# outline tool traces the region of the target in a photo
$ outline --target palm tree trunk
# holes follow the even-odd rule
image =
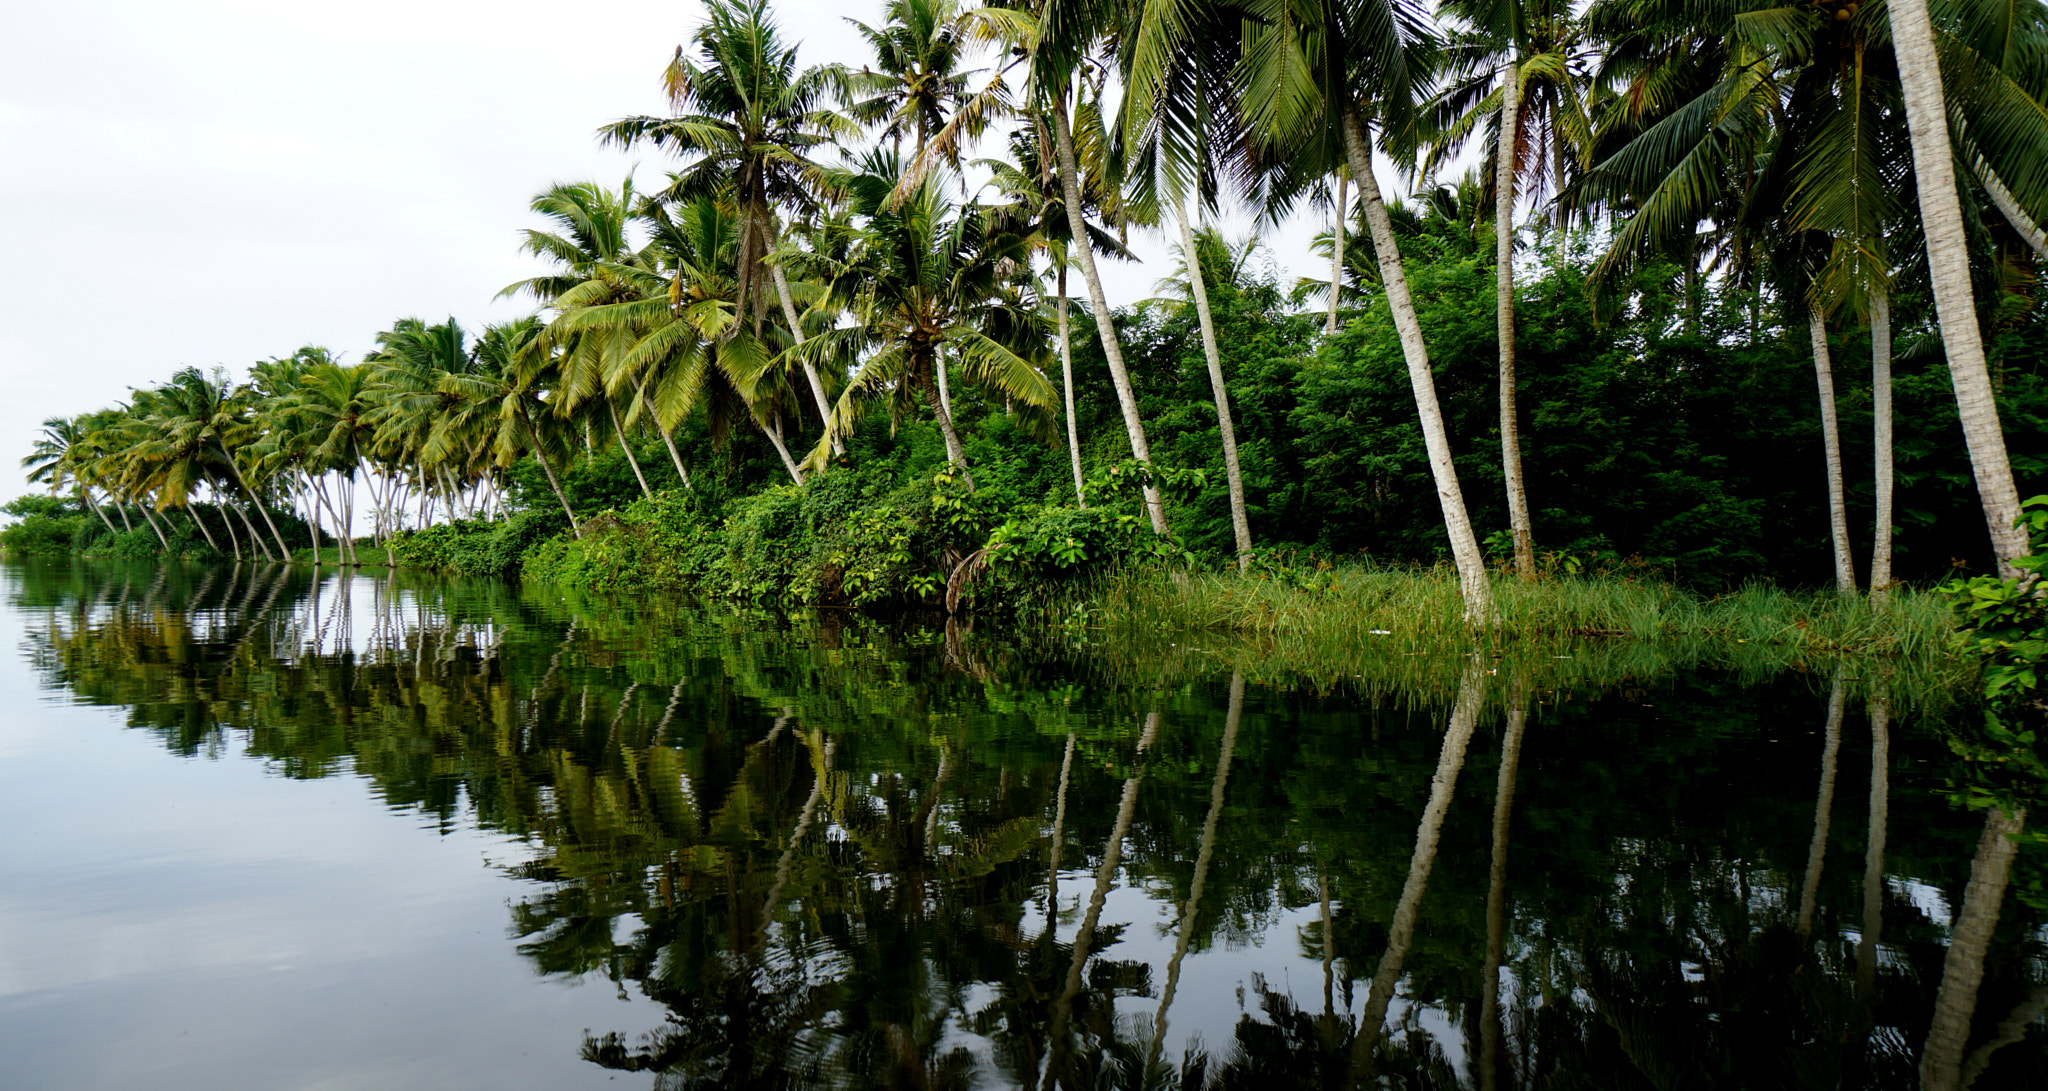
[[[99,519],[110,533],[114,533],[115,529],[112,522],[102,509],[92,497],[90,489],[80,485],[77,490],[79,495],[84,503]]]
[[[249,517],[245,507],[236,507],[230,503],[236,515],[240,518],[251,537],[251,540],[257,551],[260,551],[267,560],[274,560],[271,554],[269,545],[263,541],[261,533],[257,530],[254,522]]]
[[[150,512],[148,505],[138,505],[147,523],[159,539],[161,546],[167,552],[169,548],[167,537]]]
[[[1070,123],[1066,116],[1066,105],[1063,96],[1053,104],[1052,115],[1063,197],[1075,249],[1079,256],[1097,330],[1121,407],[1134,458],[1149,468],[1151,459],[1143,425],[1086,230],[1081,191]],[[1144,500],[1153,530],[1162,537],[1171,534],[1161,495],[1155,485],[1148,483],[1143,488]]]
[[[821,425],[831,439],[833,454],[842,456],[846,453],[843,439],[831,430],[831,407],[818,373],[813,363],[807,359],[801,363],[820,415]],[[778,263],[770,266],[773,283],[777,290],[780,304],[795,344],[801,345],[807,342],[784,271]]]
[[[243,556],[243,552],[238,535],[224,503],[216,499],[216,509],[221,515],[226,533],[230,539],[232,555],[239,561]]]
[[[1373,237],[1384,288],[1405,357],[1441,509],[1460,580],[1467,620],[1474,625],[1492,625],[1494,612],[1484,561],[1474,534],[1451,455],[1447,432],[1436,394],[1428,354],[1389,217],[1372,172],[1370,150],[1355,110],[1346,109],[1342,119],[1347,155]]]
[[[1190,289],[1195,301],[1207,368],[1214,398],[1225,465],[1238,570],[1242,573],[1248,570],[1253,550],[1229,397],[1220,361],[1220,353],[1200,261],[1189,219],[1191,210],[1185,197],[1180,207],[1179,230],[1189,275]]]
[[[1835,671],[1828,705],[1813,831],[1803,883],[1796,928],[1801,936],[1810,934],[1815,911],[1831,822],[1831,814],[1846,693],[1843,671],[1838,667]]]
[[[1563,200],[1563,193],[1565,186],[1565,167],[1566,147],[1564,137],[1556,122],[1556,109],[1553,105],[1551,128],[1553,137],[1553,153],[1551,160],[1553,175],[1553,221],[1561,243],[1566,224],[1566,212]]]
[[[1443,824],[1484,697],[1484,675],[1476,657],[1464,671],[1457,701],[1441,745],[1439,761],[1420,823],[1408,873],[1389,928],[1387,946],[1377,966],[1356,1030],[1350,1067],[1351,1085],[1375,1086],[1376,1052],[1385,1018],[1415,933],[1421,901],[1434,865]],[[1361,177],[1362,195],[1377,196]]]
[[[965,482],[970,493],[976,489],[964,450],[964,446],[957,435],[945,394],[943,354],[935,354],[932,371],[925,378],[925,393],[932,404],[935,420],[940,429],[947,453],[949,466],[956,470]]]
[[[115,502],[115,506],[116,512],[121,518],[124,530],[130,532],[133,530],[132,522],[127,513],[127,509],[128,505],[117,498]]]
[[[2012,227],[2043,261],[2048,261],[2048,235],[2020,206],[2016,197],[1989,166],[1980,160],[1975,165],[1975,173],[1996,207]]]
[[[218,544],[201,518],[198,511],[188,503],[185,509],[190,519],[199,529],[211,548],[218,552]]]
[[[673,439],[671,430],[664,428],[658,418],[651,397],[647,395],[643,386],[640,391],[640,396],[657,431],[661,436],[674,466],[685,489],[692,489],[689,475]]]
[[[1083,509],[1086,505],[1081,455],[1079,445],[1075,403],[1073,371],[1069,324],[1066,263],[1062,260],[1056,273],[1057,287],[1056,312],[1059,350],[1061,359],[1067,445],[1072,469],[1077,505]]]
[[[1896,0],[1889,12],[1913,155],[1914,170],[1938,318],[1961,423],[1993,548],[2002,573],[2012,578],[2021,574],[2009,563],[2029,551],[2026,534],[2014,526],[2020,514],[2019,499],[2005,445],[1975,309],[1964,228],[1935,41],[1926,0]]]
[[[652,501],[654,495],[646,480],[639,464],[628,443],[615,405],[606,397],[605,399],[619,444],[627,459],[645,499]]]
[[[1956,916],[1920,1069],[1922,1091],[1960,1091],[1964,1048],[1969,1040],[1984,963],[1996,927],[2026,811],[2008,812],[1996,803],[1989,809],[1960,910]]]
[[[778,422],[772,425],[760,422],[757,418],[756,422],[782,460],[794,483],[800,486],[804,484],[804,478],[800,467],[792,457],[786,445]]]
[[[1872,346],[1872,368],[1876,527],[1870,574],[1870,598],[1873,605],[1881,609],[1888,600],[1892,575],[1891,567],[1894,532],[1893,494],[1894,490],[1894,456],[1891,360],[1891,334],[1888,296],[1880,285],[1870,293],[1869,311]]]
[[[1500,65],[1503,100],[1496,152],[1496,229],[1497,333],[1499,345],[1498,397],[1503,471],[1517,574],[1526,581],[1536,577],[1531,526],[1521,462],[1517,397],[1513,257],[1515,234],[1513,222],[1521,113],[1518,66],[1512,50]]]
[[[525,425],[536,461],[540,463],[561,506],[571,525],[573,537],[578,539],[582,537],[579,525],[553,468],[543,451],[536,432],[531,421],[522,410],[521,419]]]
[[[281,535],[248,484],[245,477],[233,457],[227,450],[224,443],[216,439],[217,445],[234,473],[237,481],[245,495],[256,508],[259,515],[270,531],[277,545],[280,559],[289,558],[289,552]],[[263,550],[267,557],[270,551],[266,545]],[[262,544],[259,536],[258,543]]]
[[[1340,170],[1337,174],[1337,186],[1333,227],[1333,248],[1329,298],[1325,329],[1325,336],[1334,336],[1338,331],[1340,299],[1344,276],[1344,254],[1347,224],[1348,193],[1348,176]]]
[[[1818,310],[1809,308],[1809,327],[1820,402],[1824,452],[1828,482],[1830,529],[1838,593],[1847,595],[1856,593],[1857,583],[1849,540],[1838,421],[1825,319]]]

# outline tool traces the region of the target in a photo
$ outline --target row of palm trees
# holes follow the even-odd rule
[[[869,413],[931,414],[957,475],[973,486],[952,392],[960,383],[1048,425],[1063,415],[1079,505],[1086,502],[1075,423],[1068,271],[1079,269],[1093,316],[1110,313],[1096,257],[1123,256],[1130,228],[1172,223],[1187,256],[1206,216],[1229,206],[1274,221],[1305,203],[1334,208],[1327,331],[1337,333],[1347,284],[1387,302],[1406,362],[1450,547],[1474,621],[1493,615],[1484,561],[1470,520],[1378,164],[1424,180],[1471,148],[1490,158],[1498,285],[1500,440],[1517,569],[1536,573],[1515,395],[1515,214],[1596,229],[1607,285],[1653,262],[1674,261],[1695,300],[1709,282],[1767,292],[1810,326],[1825,439],[1839,585],[1854,592],[1827,323],[1869,325],[1877,399],[1878,529],[1870,588],[1890,584],[1890,300],[1902,285],[1926,285],[1934,301],[1986,517],[2001,563],[2021,555],[2017,498],[1989,381],[1971,276],[1985,277],[1986,227],[1963,213],[1983,198],[2042,261],[2048,196],[2048,21],[2042,10],[1971,0],[1913,3],[1602,0],[1580,10],[1559,0],[1458,0],[1434,15],[1405,0],[1245,0],[1214,6],[1163,0],[1031,0],[973,9],[953,0],[888,0],[882,25],[856,24],[876,55],[871,66],[803,66],[762,0],[717,0],[663,75],[672,114],[628,117],[599,130],[610,145],[661,149],[679,161],[659,191],[556,184],[532,203],[549,224],[524,235],[548,271],[507,288],[544,308],[466,345],[458,326],[400,323],[353,369],[312,351],[261,366],[247,389],[190,372],[107,417],[56,423],[37,464],[44,477],[175,508],[198,486],[258,511],[265,491],[294,494],[347,529],[350,506],[326,486],[367,476],[379,535],[395,529],[407,504],[455,513],[489,508],[502,466],[534,454],[575,528],[557,467],[580,445],[657,433],[687,485],[676,429],[701,410],[715,439],[740,429],[760,434],[796,485],[831,462]],[[1239,564],[1252,552],[1231,410],[1201,261],[1182,263],[1214,394]],[[1145,423],[1113,322],[1093,322],[1135,460],[1151,463]],[[1156,532],[1171,533],[1167,505],[1148,481],[1144,506]],[[1344,238],[1362,216],[1370,262],[1347,263]],[[970,149],[1006,130],[1007,156],[968,160]]]

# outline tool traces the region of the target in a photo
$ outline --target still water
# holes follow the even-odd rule
[[[540,588],[257,568],[127,568],[60,562],[1,565],[0,770],[0,1079],[6,1088],[1147,1087],[1649,1088],[2048,1087],[2040,1017],[2048,999],[2040,851],[2022,847],[2007,882],[1987,885],[1986,817],[1957,806],[1943,725],[1974,713],[1877,665],[1626,661],[1594,649],[1522,658],[1364,650],[1345,673],[1289,674],[1258,648],[1213,642],[1023,651],[987,634],[837,615],[795,619],[680,602],[573,600]]]

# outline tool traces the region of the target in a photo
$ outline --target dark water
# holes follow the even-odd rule
[[[1974,713],[1871,664],[1770,669],[1458,655],[1362,659],[1348,677],[1289,675],[1243,647],[1023,651],[988,636],[839,616],[793,620],[669,602],[572,601],[536,588],[238,569],[99,568],[70,564],[0,566],[0,628],[19,651],[0,670],[0,1084],[10,1088],[1149,1087],[1643,1088],[2048,1086],[2039,1017],[2048,998],[2040,851],[2023,846],[2007,883],[1965,888],[1986,866],[1985,815],[1957,806],[1945,726]]]

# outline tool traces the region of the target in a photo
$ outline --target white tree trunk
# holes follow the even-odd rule
[[[1891,369],[1891,333],[1888,296],[1880,285],[1872,290],[1869,301],[1869,312],[1872,347],[1873,430],[1874,434],[1875,534],[1870,575],[1870,599],[1880,609],[1888,600],[1892,575],[1893,540],[1895,535],[1893,506],[1894,480],[1893,395]]]
[[[830,404],[816,368],[809,360],[804,360],[802,366],[821,418],[822,425],[831,439],[831,446],[835,455],[844,455],[845,447],[842,438],[832,432],[830,424],[832,418]],[[770,266],[773,279],[785,317],[795,343],[800,346],[807,341],[784,271],[778,263]]]
[[[1076,416],[1072,358],[1069,323],[1066,267],[1063,262],[1057,272],[1057,295],[1056,308],[1059,349],[1062,367],[1062,379],[1067,441],[1078,507],[1086,508],[1084,482]]]
[[[1344,276],[1344,252],[1347,229],[1348,190],[1348,175],[1338,171],[1332,244],[1332,267],[1328,308],[1324,332],[1326,336],[1335,336],[1339,327],[1339,305]]]
[[[623,429],[623,424],[615,406],[607,395],[605,399],[618,442],[627,459],[645,499],[652,501],[654,495],[645,478],[637,459],[630,447]]]
[[[1498,401],[1503,471],[1517,573],[1526,581],[1535,577],[1535,557],[1519,447],[1513,265],[1515,188],[1520,124],[1519,69],[1512,54],[1500,66],[1503,100],[1496,152],[1496,197],[1497,333],[1499,345]]]
[[[1938,318],[1962,427],[1994,551],[2003,575],[2018,577],[2010,562],[2028,552],[2027,535],[2014,525],[2020,514],[2018,494],[2008,458],[1974,305],[1965,235],[1934,33],[1926,0],[1899,0],[1890,7],[1891,26],[1911,141],[1916,181]]]
[[[1436,488],[1461,586],[1467,619],[1474,625],[1491,625],[1495,618],[1484,560],[1474,535],[1454,465],[1424,341],[1389,216],[1373,175],[1369,147],[1355,113],[1347,109],[1342,119],[1348,159],[1373,236],[1384,288],[1406,361]]]
[[[757,420],[757,424],[778,454],[795,484],[802,486],[805,480],[799,465],[792,457],[786,445],[778,422],[772,425]]]
[[[1192,228],[1188,201],[1184,197],[1179,212],[1179,231],[1196,309],[1205,358],[1217,414],[1227,482],[1238,571],[1248,570],[1252,555],[1252,545],[1229,397],[1222,369],[1213,320]]]
[[[1820,405],[1827,482],[1831,538],[1837,589],[1842,594],[1855,594],[1857,584],[1849,538],[1838,419],[1825,321],[1818,309],[1809,308],[1809,327]]]
[[[1149,468],[1151,458],[1140,415],[1086,231],[1081,191],[1070,124],[1065,114],[1065,103],[1060,101],[1052,109],[1063,196],[1076,251],[1081,260],[1082,272],[1088,289],[1095,322],[1123,414],[1134,458]],[[1171,533],[1158,487],[1148,483],[1142,488],[1145,503],[1154,533],[1164,536]]]
[[[1989,166],[1980,160],[1975,165],[1975,173],[1996,207],[2008,222],[2042,260],[2048,260],[2048,234],[2020,206],[2016,197]]]

